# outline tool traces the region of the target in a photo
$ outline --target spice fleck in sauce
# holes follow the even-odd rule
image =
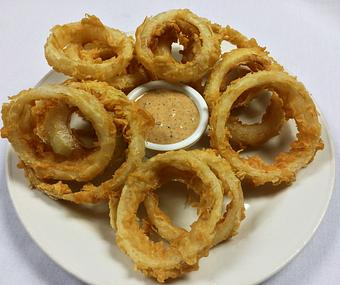
[[[137,104],[152,115],[155,121],[155,125],[148,133],[147,141],[160,144],[169,144],[181,141],[190,136],[197,128],[199,121],[199,113],[193,101],[189,97],[182,93],[176,91],[165,89],[154,89],[147,92],[137,99]]]

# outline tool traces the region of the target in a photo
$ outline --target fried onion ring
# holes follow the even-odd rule
[[[211,111],[223,92],[227,89],[229,84],[236,79],[241,77],[250,72],[255,72],[261,70],[282,70],[281,66],[273,62],[271,58],[262,50],[258,48],[238,48],[224,54],[219,62],[214,67],[207,81],[204,92],[204,97]],[[281,101],[277,95],[273,94],[270,105],[267,107],[266,112],[260,123],[248,124],[242,124],[233,114],[228,121],[229,127],[234,145],[237,145],[242,148],[249,147],[254,147],[260,145],[272,137],[278,134],[285,120],[283,109],[281,107]],[[256,92],[250,93],[248,91],[246,98],[235,103],[233,108],[237,106],[244,105],[250,101],[256,94]],[[244,69],[234,69],[242,67]]]
[[[240,182],[233,172],[228,162],[224,159],[216,156],[212,150],[194,150],[189,152],[201,161],[207,164],[211,170],[221,182],[224,192],[224,194],[230,197],[231,201],[227,206],[224,214],[216,226],[216,233],[212,245],[214,246],[236,234],[241,221],[244,217],[244,206],[243,195]],[[161,237],[167,240],[174,240],[187,231],[174,225],[171,220],[158,206],[159,201],[157,197],[154,193],[150,193],[144,200],[144,205],[150,221]],[[190,176],[188,180],[184,182],[192,186],[189,187],[197,193],[197,189],[201,189],[202,192],[207,190],[194,180]]]
[[[10,103],[3,106],[3,117],[4,126],[1,132],[2,137],[8,138],[19,157],[27,167],[31,168],[36,177],[42,179],[72,180],[81,181],[87,181],[93,178],[103,170],[108,164],[114,151],[116,129],[109,116],[100,102],[95,98],[86,92],[63,86],[53,85],[46,85],[41,87],[20,92],[17,96],[12,97]],[[98,149],[85,155],[75,158],[63,158],[62,160],[52,151],[45,147],[45,145],[34,133],[33,129],[22,129],[22,115],[27,105],[33,107],[36,100],[59,100],[70,106],[77,107],[80,111],[91,123],[95,129],[98,140]],[[77,167],[74,166],[76,162]]]
[[[136,268],[142,271],[146,275],[154,277],[157,281],[162,282],[169,278],[175,278],[182,275],[186,272],[198,269],[198,260],[202,257],[207,255],[215,234],[216,225],[221,217],[223,197],[221,186],[218,180],[208,167],[208,166],[191,155],[190,152],[181,151],[160,154],[152,158],[138,167],[137,170],[130,174],[122,191],[117,210],[117,224],[116,241],[118,246],[134,261]],[[205,202],[198,220],[191,225],[191,231],[183,234],[172,242],[171,240],[167,246],[163,241],[153,243],[140,227],[136,218],[136,214],[139,206],[143,201],[148,193],[157,189],[160,185],[160,176],[169,167],[182,172],[186,171],[191,173],[199,178],[205,186],[206,190],[201,193],[201,200]]]
[[[244,179],[248,179],[258,186],[267,183],[271,183],[275,185],[282,183],[290,183],[295,180],[296,172],[312,161],[317,150],[322,149],[323,145],[320,137],[321,127],[318,118],[318,114],[314,103],[305,87],[293,77],[284,72],[274,71],[260,71],[255,73],[249,74],[233,82],[222,95],[213,109],[210,119],[210,124],[211,128],[210,139],[211,144],[223,157],[229,161],[239,178]],[[256,156],[245,158],[241,158],[239,153],[234,150],[230,144],[230,139],[231,135],[226,121],[228,120],[232,106],[243,93],[255,88],[259,88],[272,90],[278,94],[283,102],[283,107],[287,118],[294,118],[298,129],[297,139],[292,143],[289,151],[278,155],[273,164],[266,164],[260,157]]]
[[[122,32],[118,30],[104,26],[98,18],[94,16],[87,15],[81,21],[60,26],[60,25],[53,27],[45,45],[45,56],[49,64],[57,71],[78,79],[94,79],[103,81],[107,81],[124,72],[133,57],[133,39]]]
[[[174,82],[193,82],[203,77],[218,59],[220,55],[220,50],[218,38],[214,33],[208,23],[188,10],[185,9],[181,10],[173,10],[159,14],[153,17],[145,19],[142,25],[139,26],[136,31],[136,54],[138,59],[156,79],[162,79]],[[178,39],[185,48],[183,52],[184,62],[178,62],[171,56],[169,52],[164,52],[164,45],[161,45],[163,51],[158,53],[158,45],[165,36],[167,44]],[[186,52],[194,47],[194,52]],[[165,49],[170,51],[170,46]]]
[[[114,129],[115,124],[119,130],[124,136],[128,144],[126,155],[126,161],[121,164],[110,177],[96,185],[91,180],[87,180],[85,185],[81,186],[79,191],[73,193],[72,187],[64,182],[62,178],[58,181],[52,180],[52,181],[41,179],[35,175],[33,169],[24,164],[24,168],[26,175],[30,181],[32,186],[44,192],[53,198],[66,200],[81,204],[86,204],[95,203],[108,199],[108,192],[119,192],[124,184],[126,177],[142,160],[144,156],[144,146],[146,129],[152,125],[153,121],[144,111],[138,108],[136,104],[128,100],[125,94],[103,82],[77,82],[67,81],[60,88],[70,89],[83,94],[89,94],[83,98],[90,107],[93,101],[99,100],[101,107],[106,109],[95,114],[98,116],[109,117],[109,121]],[[78,162],[73,165],[74,171],[79,172]],[[8,133],[6,128],[2,135]],[[53,88],[58,88],[59,86],[53,86]],[[88,96],[92,100],[87,100]],[[115,138],[112,135],[108,137]],[[107,151],[106,155],[110,155]]]

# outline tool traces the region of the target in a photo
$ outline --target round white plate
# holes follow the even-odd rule
[[[208,257],[201,259],[199,271],[192,272],[173,282],[177,285],[184,284],[256,284],[270,277],[290,261],[309,241],[323,218],[333,191],[335,172],[334,150],[325,123],[321,116],[322,136],[325,146],[324,150],[317,153],[315,159],[309,166],[298,173],[297,180],[291,186],[274,190],[264,187],[255,191],[245,190],[246,218],[242,223],[238,235],[231,240],[212,249]],[[59,265],[85,282],[92,284],[156,284],[156,282],[143,276],[143,274],[133,269],[133,262],[119,250],[114,241],[114,232],[110,227],[107,206],[83,207],[60,201],[55,201],[38,191],[31,191],[22,171],[16,167],[18,160],[11,147],[8,153],[6,174],[8,187],[12,200],[19,217],[26,229],[39,246]],[[179,224],[187,223],[195,214],[190,207],[185,207],[179,194],[168,197],[170,205],[174,203],[182,204],[172,215]],[[37,85],[60,82],[65,79],[65,75],[50,71]],[[172,212],[167,203],[166,210]],[[183,221],[183,211],[186,217]]]

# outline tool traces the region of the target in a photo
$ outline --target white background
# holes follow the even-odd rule
[[[43,46],[52,25],[80,20],[85,13],[94,14],[100,17],[105,24],[126,31],[133,31],[143,20],[146,15],[153,15],[161,11],[176,8],[190,8],[196,13],[221,24],[229,24],[248,36],[256,38],[261,45],[265,45],[271,53],[288,71],[297,76],[309,89],[327,122],[337,150],[340,146],[340,1],[231,1],[126,1],[8,1],[0,0],[0,103],[6,101],[8,96],[17,94],[21,90],[34,86],[50,69],[44,58]],[[0,284],[83,284],[63,270],[46,256],[35,244],[24,229],[17,217],[9,197],[5,181],[4,165],[7,141],[0,140],[0,159]],[[312,240],[298,256],[284,269],[266,282],[266,284],[340,284],[340,205],[339,182],[336,187],[328,210],[323,221]],[[337,169],[339,169],[339,152],[337,151]]]

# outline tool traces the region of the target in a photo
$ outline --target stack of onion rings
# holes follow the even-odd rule
[[[138,167],[129,177],[122,192],[117,209],[114,195],[110,200],[110,210],[111,223],[116,229],[116,240],[119,247],[130,256],[139,270],[161,282],[169,278],[175,278],[188,271],[197,270],[199,258],[207,255],[209,248],[234,234],[243,216],[243,198],[239,180],[234,175],[227,162],[217,158],[213,152],[196,151],[193,153],[185,151],[177,151],[157,155]],[[182,229],[175,229],[175,235],[171,234],[175,226],[163,222],[169,220],[163,212],[160,221],[157,216],[160,210],[153,204],[154,200],[149,195],[163,183],[162,178],[164,171],[168,172],[170,167],[180,173],[184,172],[192,179],[197,178],[201,185],[199,193],[201,200],[200,214],[198,220],[191,225],[191,231],[187,232]],[[148,214],[161,236],[169,242],[167,246],[162,242],[151,242],[140,227],[136,219],[136,213],[143,200],[148,210]],[[234,204],[229,207],[225,215],[222,211],[222,193],[228,189],[232,193]],[[220,163],[228,166],[219,169]],[[222,183],[224,190],[220,187]]]
[[[224,159],[217,157],[213,151],[205,150],[195,150],[190,152],[191,155],[197,158],[201,161],[207,164],[210,169],[220,181],[223,188],[223,192],[231,199],[231,202],[227,204],[225,212],[216,226],[216,231],[214,239],[212,243],[213,246],[227,239],[236,234],[241,221],[244,217],[244,206],[242,189],[239,181],[234,174],[229,164]],[[158,208],[158,201],[157,196],[152,193],[144,199],[144,205],[151,223],[162,238],[169,240],[175,240],[182,234],[187,231],[172,224],[168,216]],[[199,193],[206,190],[191,177],[188,179],[182,178],[190,187],[194,191]]]
[[[209,77],[205,86],[204,95],[206,101],[211,111],[217,102],[221,94],[227,89],[229,84],[236,79],[241,77],[250,72],[255,72],[261,70],[282,70],[281,66],[273,62],[261,48],[241,48],[235,49],[223,55],[221,60],[216,64]],[[269,105],[260,123],[248,124],[244,124],[231,114],[228,123],[233,143],[242,147],[255,147],[260,145],[272,137],[278,134],[285,120],[281,99],[275,94],[273,94]],[[245,105],[256,95],[256,92],[248,93],[246,99],[235,103],[233,108]],[[242,72],[238,72],[235,77],[235,71],[238,71],[241,66],[249,68]]]

